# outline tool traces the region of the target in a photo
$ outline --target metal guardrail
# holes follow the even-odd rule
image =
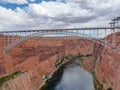
[[[45,29],[31,30],[22,30],[8,31],[0,31],[0,33],[10,33],[23,32],[33,32],[46,31],[54,31],[59,30],[57,31],[64,30],[95,30],[100,29],[98,30],[109,29],[120,29],[120,27],[84,27],[86,28],[82,27],[84,28],[69,28],[65,29],[63,28],[49,29]]]

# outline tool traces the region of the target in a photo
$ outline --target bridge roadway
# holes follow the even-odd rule
[[[120,27],[84,27],[86,28],[82,27],[84,28],[68,28],[64,29],[66,28],[53,29],[46,29],[32,30],[22,30],[8,31],[0,31],[0,33],[9,33],[22,32],[31,32],[44,31],[54,31],[59,30],[57,31],[62,30],[97,30],[98,28],[98,30],[111,29],[120,29]]]
[[[110,48],[120,54],[120,47],[116,46],[115,44],[116,36],[116,32],[120,32],[120,27],[113,27],[115,28],[111,27],[90,27],[86,28],[76,28],[60,29],[50,29],[34,30],[24,30],[8,31],[0,31],[0,34],[4,36],[4,51],[6,52],[16,45],[24,41],[33,37],[46,37],[50,36],[54,37],[63,36],[75,36],[82,37],[82,38],[90,40],[96,43],[98,43],[109,48]],[[106,38],[108,34],[109,35],[112,34],[112,43],[108,42]]]

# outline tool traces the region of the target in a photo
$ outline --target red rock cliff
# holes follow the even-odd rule
[[[105,90],[109,89],[107,88],[112,88],[112,90],[120,90],[120,75],[119,77],[120,73],[120,54],[119,54],[116,52],[106,47],[104,47],[100,45],[96,44],[95,46],[95,50],[94,54],[97,59],[96,68],[96,73],[98,78],[103,84],[105,88]],[[115,42],[118,47],[120,47],[120,33],[116,33],[116,42]],[[112,42],[112,35],[109,35],[107,38],[108,41],[111,42]]]
[[[7,75],[16,71],[27,71],[27,72],[20,75],[14,79],[7,82],[6,82],[0,90],[10,90],[8,89],[17,90],[37,90],[42,83],[43,81],[42,79],[43,75],[47,75],[51,73],[55,69],[54,64],[58,58],[64,55],[66,55],[78,53],[85,54],[92,53],[94,48],[94,56],[95,56],[97,60],[96,67],[96,73],[97,77],[103,84],[106,90],[110,87],[114,89],[112,90],[119,90],[120,86],[120,76],[119,78],[120,70],[120,54],[117,53],[106,47],[100,46],[102,45],[95,44],[88,40],[80,38],[74,37],[65,37],[61,38],[34,38],[27,40],[16,46],[6,53],[3,53],[3,43],[0,43],[0,75],[1,77],[5,75]],[[120,33],[117,33],[116,36],[116,45],[119,46],[120,46]],[[112,42],[112,37],[110,34],[107,38],[108,42]],[[1,35],[0,37],[0,41],[3,42],[3,39]]]
[[[37,90],[43,82],[42,78],[44,74],[45,75],[49,75],[55,69],[54,65],[57,59],[64,55],[74,54],[78,53],[85,54],[92,53],[93,51],[94,44],[90,41],[85,39],[74,37],[65,37],[61,38],[34,38],[27,40],[16,46],[7,52],[6,53],[2,53],[3,49],[2,51],[3,48],[1,48],[1,55],[2,57],[0,59],[0,75],[1,77],[8,74],[12,73],[16,71],[27,71],[27,72],[20,75],[16,78],[12,80],[5,83],[2,88],[6,89],[4,90],[9,90],[9,88],[13,90]]]

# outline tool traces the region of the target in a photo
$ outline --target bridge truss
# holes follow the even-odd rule
[[[0,36],[1,34],[4,38],[4,51],[6,52],[15,46],[24,41],[33,37],[55,37],[70,36],[75,36],[84,38],[92,41],[96,43],[98,43],[109,48],[110,48],[115,51],[119,53],[120,53],[120,47],[116,46],[115,41],[116,43],[116,33],[119,32],[120,32],[120,27],[93,27],[91,28],[78,28],[62,29],[54,29],[38,30],[28,30],[12,31],[4,31],[0,32]],[[112,36],[112,42],[109,42],[106,38],[106,37],[111,34]]]

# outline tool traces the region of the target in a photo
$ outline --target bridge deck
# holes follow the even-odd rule
[[[22,32],[31,32],[44,31],[54,31],[59,30],[57,31],[64,30],[99,30],[112,29],[120,29],[120,27],[87,27],[85,28],[69,28],[65,29],[63,28],[59,29],[61,28],[57,29],[58,28],[54,29],[46,29],[32,30],[23,30],[9,31],[0,31],[0,33],[9,33]]]

